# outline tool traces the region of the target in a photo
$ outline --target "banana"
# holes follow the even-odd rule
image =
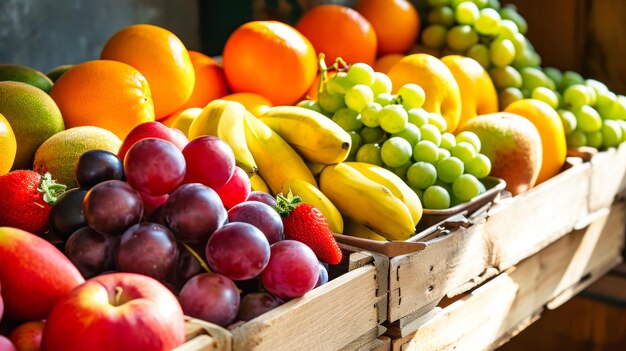
[[[319,163],[305,160],[305,162],[307,166],[313,175],[313,176],[318,177],[321,172],[326,165],[326,164]]]
[[[351,136],[337,124],[325,116],[313,110],[295,106],[278,106],[271,108],[261,116],[261,120],[291,145],[307,160],[325,164],[335,164],[344,161],[349,154],[351,143]]]
[[[317,187],[317,182],[302,159],[293,148],[276,133],[259,119],[246,110],[245,117],[245,132],[247,145],[258,165],[258,171],[273,193],[280,192],[284,184],[289,180],[293,178],[299,178]]]
[[[423,212],[421,201],[417,195],[404,181],[391,171],[379,166],[362,162],[346,162],[346,164],[352,167],[369,179],[374,181],[386,187],[399,199],[407,206],[412,216],[413,222],[417,224],[421,219]]]
[[[254,191],[261,191],[266,193],[270,193],[270,190],[266,183],[263,179],[258,173],[253,173],[255,174],[249,174],[249,177],[251,185],[251,189]]]
[[[248,173],[252,173],[256,172],[258,168],[254,158],[247,146],[244,121],[246,110],[244,106],[237,102],[217,99],[210,102],[194,120],[189,128],[188,136],[190,140],[203,135],[210,135],[218,137],[228,143],[232,149],[238,166]]]
[[[283,186],[281,190],[283,194],[287,194],[290,191],[301,198],[303,202],[311,204],[320,210],[325,217],[331,228],[334,233],[343,233],[344,225],[342,215],[332,202],[316,187],[309,183],[299,178],[294,178],[287,181]]]
[[[407,240],[415,231],[415,223],[408,208],[402,201],[395,197],[387,187],[369,179],[355,169],[343,163],[335,165],[329,165],[324,168],[320,176],[320,189],[335,205],[344,217],[348,217],[370,228],[389,240]]]
[[[386,238],[378,234],[369,228],[347,217],[344,222],[344,232],[343,234],[361,238],[379,241],[387,241]]]

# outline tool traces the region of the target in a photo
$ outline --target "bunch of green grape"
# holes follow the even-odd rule
[[[491,172],[491,161],[480,152],[481,142],[477,135],[471,132],[462,132],[456,136],[446,131],[447,123],[442,115],[428,112],[422,108],[426,98],[424,90],[417,84],[404,84],[393,95],[391,79],[383,73],[374,71],[368,64],[356,63],[333,76],[323,83],[316,101],[310,100],[301,101],[298,106],[310,108],[326,115],[351,135],[353,144],[347,161],[365,162],[385,167],[399,176],[418,194],[424,207],[430,209],[444,209],[465,202],[486,191],[485,186],[480,180]]]

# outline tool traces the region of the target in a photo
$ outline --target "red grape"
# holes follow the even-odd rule
[[[116,260],[117,266],[120,271],[136,273],[147,275],[163,282],[175,265],[178,253],[177,244],[173,235],[167,228],[158,224],[146,222],[134,225],[130,228],[122,235],[117,252]]]
[[[160,196],[171,192],[177,188],[182,182],[185,176],[185,172],[186,168],[185,159],[181,151],[173,144],[165,140],[154,138],[146,138],[135,143],[129,150],[124,160],[124,170],[129,184],[142,193],[153,196]]]
[[[165,219],[169,228],[175,233],[178,238],[186,242],[205,243],[211,235],[215,231],[225,224],[227,220],[227,213],[219,197],[215,191],[205,185],[194,183],[192,184],[184,184],[170,194],[164,206],[165,215]]]
[[[247,223],[241,223],[237,222],[227,224],[215,231],[209,239],[206,249],[206,257],[209,264],[215,271],[233,280],[244,280],[253,278],[259,275],[267,265],[270,259],[270,246],[266,238],[262,232],[254,226]]]
[[[174,269],[171,270],[168,279],[168,281],[179,289],[190,279],[196,275],[206,272],[198,260],[187,248],[182,245],[178,245],[178,252],[179,252]],[[195,251],[201,259],[206,260],[203,258],[204,254],[204,246],[200,251],[190,247],[190,249]]]
[[[117,238],[107,234],[100,233],[88,227],[83,227],[72,234],[67,241],[65,248],[65,254],[72,262],[86,279],[115,268],[114,261],[114,254]]]
[[[77,184],[83,189],[89,189],[97,184],[107,180],[124,180],[124,175],[123,164],[119,158],[114,154],[108,151],[95,149],[84,152],[79,158],[76,165],[74,174]]]
[[[264,203],[268,205],[269,206],[273,207],[277,205],[277,202],[275,198],[271,195],[267,193],[260,191],[251,191],[246,201],[255,201]]]
[[[83,213],[87,223],[90,227],[102,233],[115,234],[120,234],[133,225],[139,223],[143,214],[143,204],[139,193],[128,184],[119,180],[109,180],[96,185],[88,191],[84,199],[83,206]]]
[[[248,223],[258,228],[266,237],[270,245],[284,239],[284,228],[282,220],[279,214],[272,208],[264,203],[253,201],[246,201],[235,206],[228,211],[228,216],[229,222],[243,222]]]
[[[251,184],[247,174],[243,169],[236,167],[232,176],[225,185],[216,190],[226,208],[229,209],[242,202],[246,201],[251,191]]]
[[[82,206],[87,191],[79,188],[75,188],[67,191],[60,196],[51,207],[49,218],[50,227],[50,231],[60,239],[65,242],[73,232],[87,225],[85,218],[84,218]]]
[[[278,297],[285,299],[296,298],[302,296],[315,287],[319,277],[319,263],[314,252],[306,245],[298,241],[290,240],[284,240],[273,244],[271,247],[270,261],[266,268],[261,275],[262,282],[264,286],[269,292]]]
[[[152,217],[156,210],[163,206],[169,196],[168,194],[158,196],[154,196],[148,195],[144,193],[140,193],[144,207],[144,215],[148,218]],[[157,223],[159,222],[154,222]]]
[[[232,323],[236,318],[240,304],[240,294],[232,280],[220,274],[214,273],[205,273],[194,276],[183,287],[179,295],[179,300],[185,314],[186,315],[204,320],[225,327]]]
[[[187,168],[184,183],[201,183],[214,189],[218,189],[228,182],[234,172],[235,166],[235,159],[234,154],[230,146],[222,140],[213,136],[201,136],[189,142],[182,152],[186,160]]]
[[[254,292],[244,296],[241,300],[240,306],[237,318],[242,321],[248,321],[257,317],[283,304],[283,300],[272,295],[266,292]]]

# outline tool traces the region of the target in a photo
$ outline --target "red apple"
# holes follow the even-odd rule
[[[1,322],[4,310],[4,305],[1,293],[1,283],[0,285],[0,320]]]
[[[11,341],[18,351],[39,351],[41,347],[41,342],[44,325],[44,321],[32,321],[23,324],[14,329],[9,336],[9,340]]]
[[[113,273],[95,277],[70,292],[55,305],[46,322],[43,333],[42,350],[89,350],[93,351],[106,350],[170,350],[180,345],[185,341],[184,316],[178,300],[167,288],[154,279],[147,276],[131,273]]]
[[[128,149],[134,144],[140,140],[147,138],[159,138],[171,142],[182,151],[189,141],[187,137],[178,129],[168,127],[159,122],[153,121],[151,122],[146,122],[138,125],[133,129],[129,133],[124,140],[118,152],[118,157],[123,161]]]
[[[1,335],[0,336],[0,351],[17,351],[15,347],[9,339]]]
[[[76,268],[67,257],[47,241],[37,236],[16,228],[0,227],[0,280],[2,284],[2,297],[6,306],[6,317],[19,321],[25,321],[45,319],[56,302],[73,288],[83,283],[84,279]]]

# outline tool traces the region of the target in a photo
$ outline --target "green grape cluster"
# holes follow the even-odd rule
[[[486,191],[481,179],[489,175],[491,168],[490,160],[480,152],[481,142],[477,135],[471,132],[462,132],[456,136],[446,131],[447,123],[442,115],[428,112],[422,108],[426,98],[424,90],[418,84],[406,84],[398,88],[396,93],[392,93],[391,81],[384,73],[376,72],[367,64],[357,63],[339,70],[334,76],[323,80],[317,101],[307,100],[301,101],[298,105],[324,113],[352,136],[352,146],[347,161],[365,162],[387,168],[403,179],[419,196],[424,207],[430,209],[444,209],[465,202]]]

